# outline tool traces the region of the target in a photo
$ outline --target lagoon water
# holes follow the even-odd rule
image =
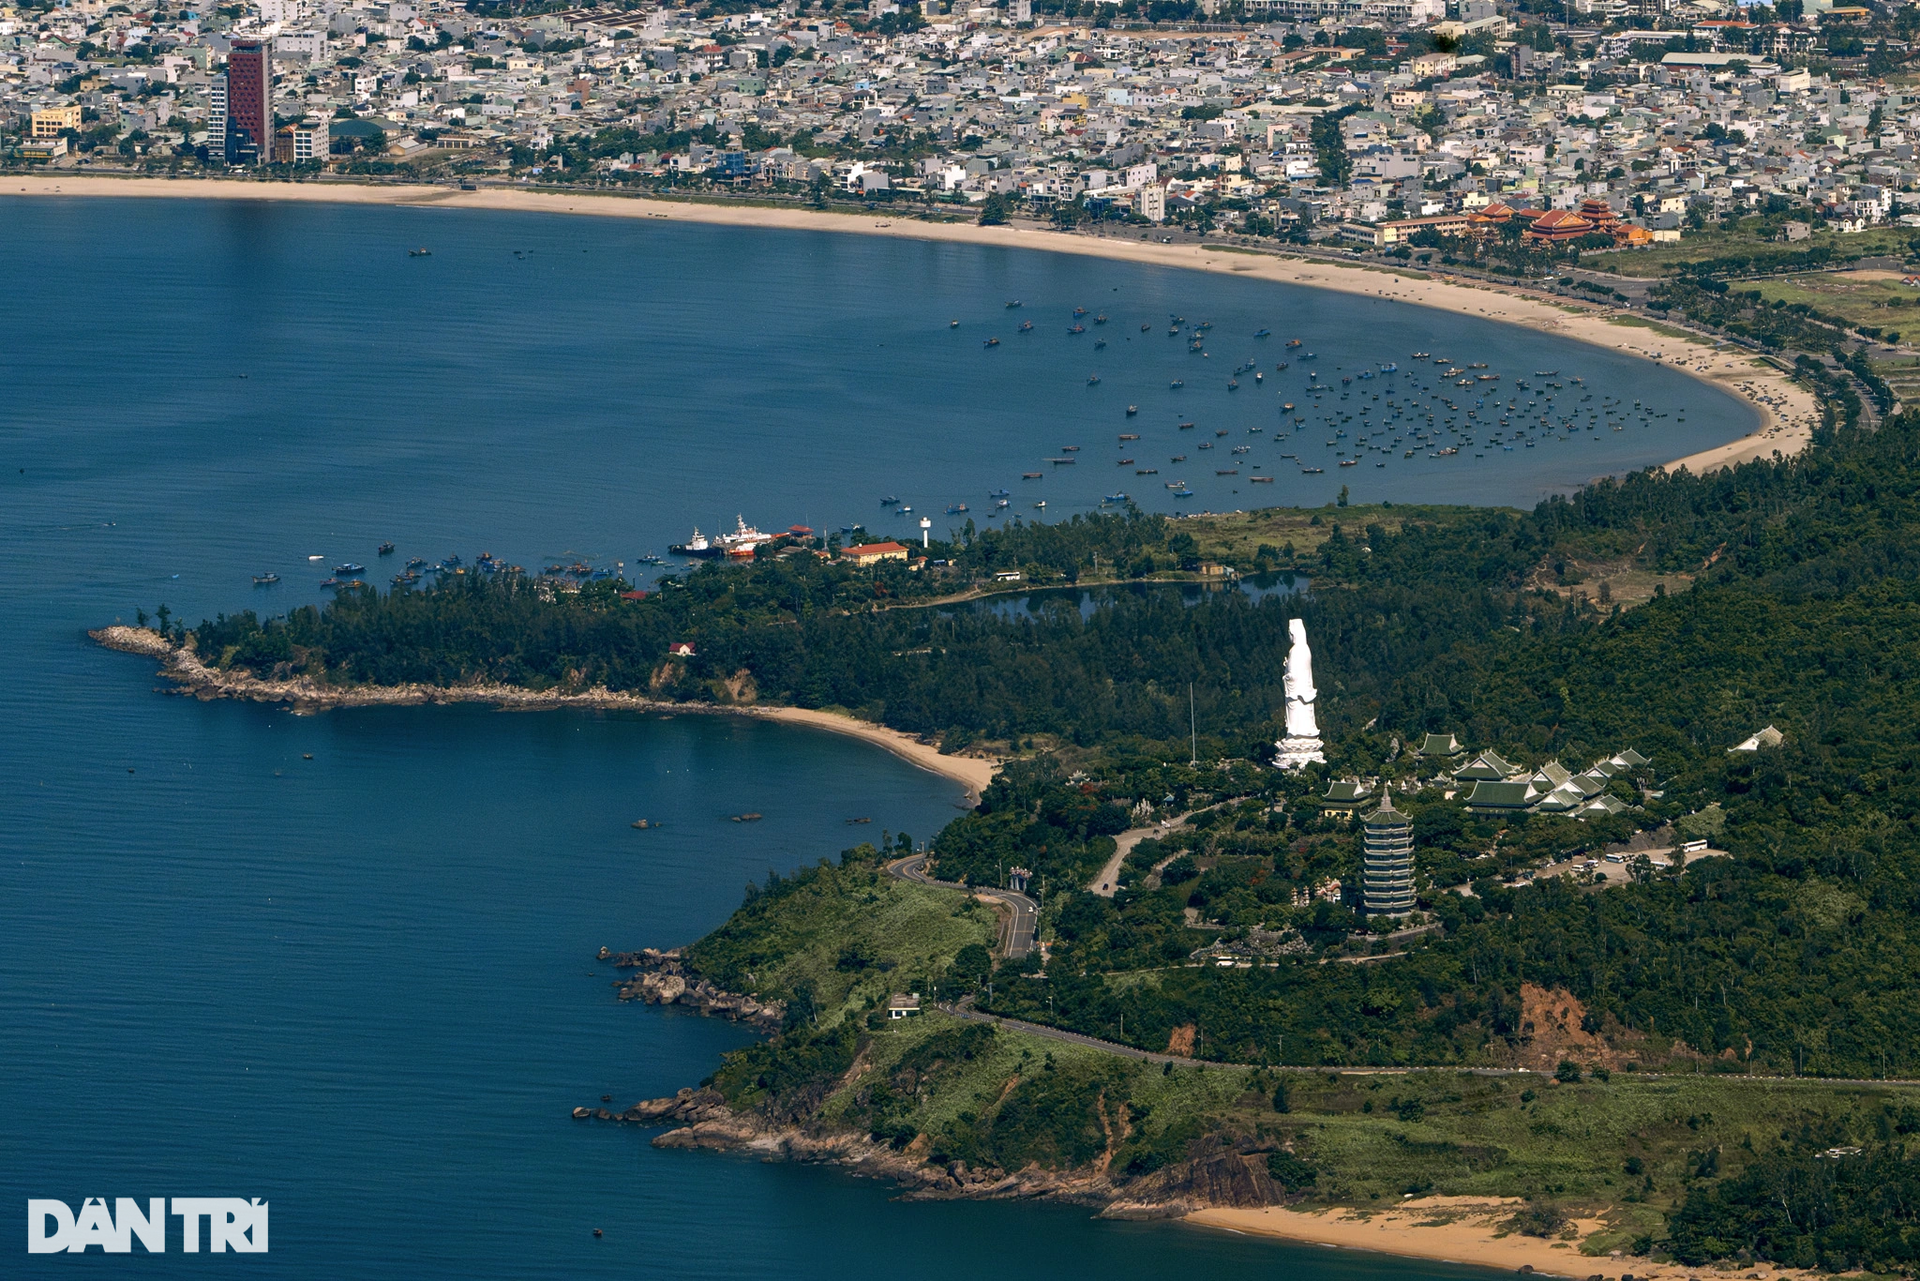
[[[299,718],[277,709],[161,697],[149,662],[92,648],[82,630],[164,602],[188,617],[314,601],[326,568],[394,539],[403,557],[489,550],[529,565],[571,556],[627,561],[738,511],[763,525],[878,523],[885,492],[930,511],[982,497],[1072,436],[1108,448],[1123,404],[1192,356],[1145,343],[1088,389],[1089,354],[1062,333],[1076,303],[1112,313],[1109,353],[1144,319],[1208,316],[1219,331],[1311,334],[1322,366],[1392,360],[1433,344],[1434,315],[1408,308],[1089,260],[845,237],[485,214],[219,203],[0,201],[0,236],[19,249],[0,286],[9,331],[0,356],[0,597],[12,667],[0,704],[0,1203],[35,1197],[255,1195],[273,1203],[272,1253],[243,1266],[272,1277],[963,1277],[997,1266],[1054,1275],[1375,1278],[1466,1272],[1153,1225],[1098,1224],[1065,1207],[900,1204],[882,1187],[825,1171],[649,1149],[643,1131],[568,1120],[575,1103],[644,1098],[699,1080],[744,1033],[726,1024],[617,1004],[594,950],[687,941],[722,920],[745,884],[889,829],[927,836],[957,811],[958,788],[850,739],[728,719],[392,708]],[[1674,375],[1579,347],[1446,316],[1452,356],[1582,372],[1597,391],[1689,406],[1688,424],[1487,460],[1479,470],[1353,468],[1355,496],[1506,502],[1715,443],[1747,429],[1746,408]],[[1050,517],[1095,507],[1109,479],[1086,464],[1046,476]],[[16,1234],[0,1274],[40,1276],[127,1266],[25,1256]],[[1327,501],[1302,478],[1237,502]],[[1030,347],[1013,341],[1005,300],[1037,320]],[[177,1253],[138,1265],[161,1276],[206,1268]],[[1209,389],[1203,403],[1225,423],[1246,404]],[[272,569],[286,581],[255,592],[248,575]],[[1230,366],[1252,340],[1216,343]]]

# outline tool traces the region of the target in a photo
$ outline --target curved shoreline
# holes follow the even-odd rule
[[[87,636],[107,649],[154,658],[163,664],[161,675],[200,697],[290,704],[296,713],[305,714],[337,707],[401,706],[476,703],[514,710],[544,710],[568,707],[599,710],[743,715],[845,735],[871,743],[918,767],[964,785],[972,803],[990,782],[1000,762],[991,758],[950,756],[906,733],[832,712],[791,707],[668,702],[600,687],[574,692],[539,691],[517,686],[480,682],[454,687],[423,685],[327,687],[304,678],[275,681],[208,668],[190,648],[174,645],[151,629],[115,625],[89,631]]]
[[[768,229],[826,231],[1036,250],[1227,274],[1384,299],[1522,326],[1661,363],[1747,402],[1759,421],[1745,436],[1664,464],[1701,473],[1775,454],[1791,456],[1808,446],[1819,411],[1813,397],[1766,360],[1674,329],[1662,334],[1642,318],[1567,300],[1551,302],[1496,287],[1372,264],[1329,263],[1216,245],[1167,245],[1009,226],[983,227],[970,223],[936,223],[878,212],[856,214],[671,200],[625,194],[484,188],[470,192],[447,186],[266,182],[251,179],[66,176],[17,175],[0,182],[0,196],[278,200],[656,219]]]

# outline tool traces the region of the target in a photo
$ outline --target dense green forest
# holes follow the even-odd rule
[[[1507,1065],[1561,1044],[1602,1070],[1863,1078],[1920,1076],[1920,842],[1920,413],[1901,413],[1869,431],[1842,383],[1805,369],[1833,397],[1813,450],[1698,476],[1651,473],[1604,481],[1526,512],[1367,509],[1277,515],[1300,535],[1231,555],[1220,527],[1132,514],[956,535],[921,568],[856,569],[807,552],[688,572],[637,601],[610,584],[565,585],[518,575],[449,579],[419,593],[356,592],[281,620],[228,616],[193,628],[193,644],[214,663],[344,682],[503,680],[555,688],[605,684],[677,700],[748,698],[839,708],[956,746],[981,741],[1013,757],[976,807],[930,841],[939,874],[979,884],[1031,868],[1048,949],[1016,962],[902,944],[782,969],[799,913],[877,893],[871,855],[857,877],[815,870],[759,890],[740,916],[694,951],[719,979],[755,981],[809,1016],[785,1038],[743,1053],[722,1075],[738,1098],[844,1073],[865,1033],[827,1006],[904,965],[944,996],[1156,1050],[1173,1045],[1254,1071],[1362,1064]],[[1684,1260],[1741,1251],[1778,1262],[1861,1260],[1911,1267],[1910,1166],[1898,1117],[1877,1129],[1809,1124],[1692,1162],[1665,1247]],[[1652,761],[1608,785],[1628,810],[1605,820],[1465,815],[1434,764],[1408,750],[1431,730],[1532,766],[1556,758],[1575,769],[1631,746]],[[1424,934],[1400,939],[1355,911],[1355,829],[1319,799],[1342,773],[1402,783],[1415,830]],[[1515,885],[1528,867],[1671,822],[1731,852],[1674,873],[1649,869],[1603,890],[1574,877]],[[1288,618],[1307,620],[1332,766],[1284,776],[1262,763],[1276,734]],[[1293,590],[1265,595],[1162,581],[1211,556],[1293,575]],[[1050,1103],[974,1152],[1078,1154],[1093,1132],[1049,1127]],[[1094,584],[1089,613],[1072,593],[1031,595],[1019,611],[977,597],[1002,566],[1043,584]],[[1085,892],[1124,830],[1191,813],[1133,848],[1111,899]],[[921,1123],[914,1108],[871,1092],[858,1122],[886,1134]],[[1662,574],[1662,588],[1631,608],[1607,597],[1606,577]],[[899,1069],[907,1085],[984,1049],[958,1042]],[[1063,1097],[1146,1085],[1086,1066]],[[1779,747],[1730,755],[1730,746],[1769,723],[1786,732]],[[1570,1028],[1539,1026],[1548,997],[1574,1011]],[[1197,762],[1187,744],[1189,683],[1200,734]],[[1223,948],[1253,964],[1207,964]],[[1345,895],[1313,896],[1337,877]]]

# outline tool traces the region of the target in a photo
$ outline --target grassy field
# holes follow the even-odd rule
[[[1684,233],[1683,240],[1643,248],[1583,256],[1583,265],[1601,271],[1642,278],[1662,277],[1680,265],[1733,254],[1764,254],[1791,249],[1798,251],[1817,246],[1831,246],[1837,256],[1847,257],[1889,255],[1906,257],[1912,230],[1887,227],[1846,235],[1823,231],[1790,246],[1748,229],[1730,232],[1716,228]]]
[[[1376,504],[1341,507],[1331,503],[1320,508],[1276,508],[1202,516],[1180,521],[1177,529],[1194,537],[1203,556],[1243,565],[1253,563],[1262,544],[1281,550],[1289,543],[1302,555],[1310,553],[1331,536],[1336,523],[1351,536],[1374,524],[1395,532],[1407,521],[1443,522],[1473,518],[1485,509],[1447,506]]]
[[[1113,1119],[1124,1100],[1131,1124],[1113,1154],[1114,1172],[1184,1159],[1202,1138],[1261,1148],[1287,1147],[1318,1172],[1306,1198],[1314,1203],[1385,1207],[1410,1194],[1527,1199],[1605,1226],[1579,1244],[1589,1254],[1632,1248],[1637,1239],[1660,1236],[1666,1212],[1701,1179],[1736,1173],[1752,1156],[1791,1135],[1831,1146],[1872,1141],[1885,1132],[1891,1109],[1920,1102],[1920,1087],[1767,1080],[1717,1075],[1654,1077],[1616,1071],[1609,1079],[1561,1083],[1539,1076],[1487,1077],[1442,1070],[1395,1075],[1226,1067],[1164,1069],[1017,1032],[973,1030],[977,1054],[920,1076],[918,1100],[904,1119],[936,1148],[954,1145],[956,1131],[992,1130],[998,1105],[1039,1072],[1095,1082]],[[935,1012],[878,1030],[852,1079],[822,1109],[826,1117],[859,1125],[876,1083],[897,1077],[897,1064],[924,1060],[933,1037],[951,1038],[964,1026]]]
[[[1901,284],[1901,274],[1887,271],[1854,271],[1843,270],[1807,274],[1739,284],[1740,288],[1759,291],[1767,302],[1804,303],[1825,314],[1838,316],[1854,326],[1864,325],[1895,329],[1909,328],[1920,329],[1920,291]]]
[[[804,870],[772,903],[765,898],[745,906],[733,920],[697,944],[691,953],[700,970],[728,987],[786,1000],[809,984],[822,1023],[831,1023],[843,1014],[862,1014],[894,992],[925,990],[967,944],[993,946],[998,920],[990,906],[953,892],[890,878],[871,864]]]

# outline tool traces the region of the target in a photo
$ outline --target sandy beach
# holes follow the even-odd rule
[[[1370,1251],[1516,1272],[1525,1266],[1540,1274],[1581,1278],[1599,1275],[1615,1281],[1628,1272],[1638,1281],[1687,1281],[1701,1270],[1639,1258],[1582,1255],[1576,1241],[1553,1241],[1506,1232],[1500,1222],[1512,1216],[1520,1202],[1468,1197],[1428,1197],[1404,1201],[1388,1209],[1363,1213],[1352,1209],[1308,1211],[1283,1208],[1209,1209],[1186,1215],[1184,1221],[1200,1227],[1283,1238],[1298,1242]],[[1571,1224],[1579,1238],[1603,1228],[1599,1219]],[[1763,1266],[1762,1275],[1787,1279],[1791,1273]]]
[[[662,200],[615,194],[424,186],[44,174],[0,179],[0,195],[277,200],[494,210],[670,220],[763,228],[844,232],[1039,250],[1238,275],[1396,301],[1517,324],[1669,365],[1748,401],[1760,419],[1748,436],[1668,463],[1698,473],[1745,461],[1795,453],[1807,445],[1819,412],[1812,396],[1769,363],[1742,349],[1724,347],[1676,330],[1663,334],[1638,317],[1564,301],[1546,301],[1486,286],[1372,265],[1348,265],[1279,257],[1216,245],[1168,245],[1147,241],[1074,235],[1039,229],[922,222],[916,218]]]
[[[343,707],[478,703],[510,710],[539,710],[566,707],[675,714],[694,713],[745,715],[851,736],[878,746],[916,766],[965,785],[972,800],[990,783],[1000,761],[992,758],[951,756],[906,733],[834,712],[775,706],[669,702],[600,687],[572,692],[541,691],[515,686],[479,682],[453,687],[418,685],[333,687],[317,685],[308,679],[271,680],[206,667],[192,650],[175,646],[151,629],[116,625],[89,632],[91,639],[108,648],[160,660],[164,676],[200,697],[289,704],[299,714]]]

